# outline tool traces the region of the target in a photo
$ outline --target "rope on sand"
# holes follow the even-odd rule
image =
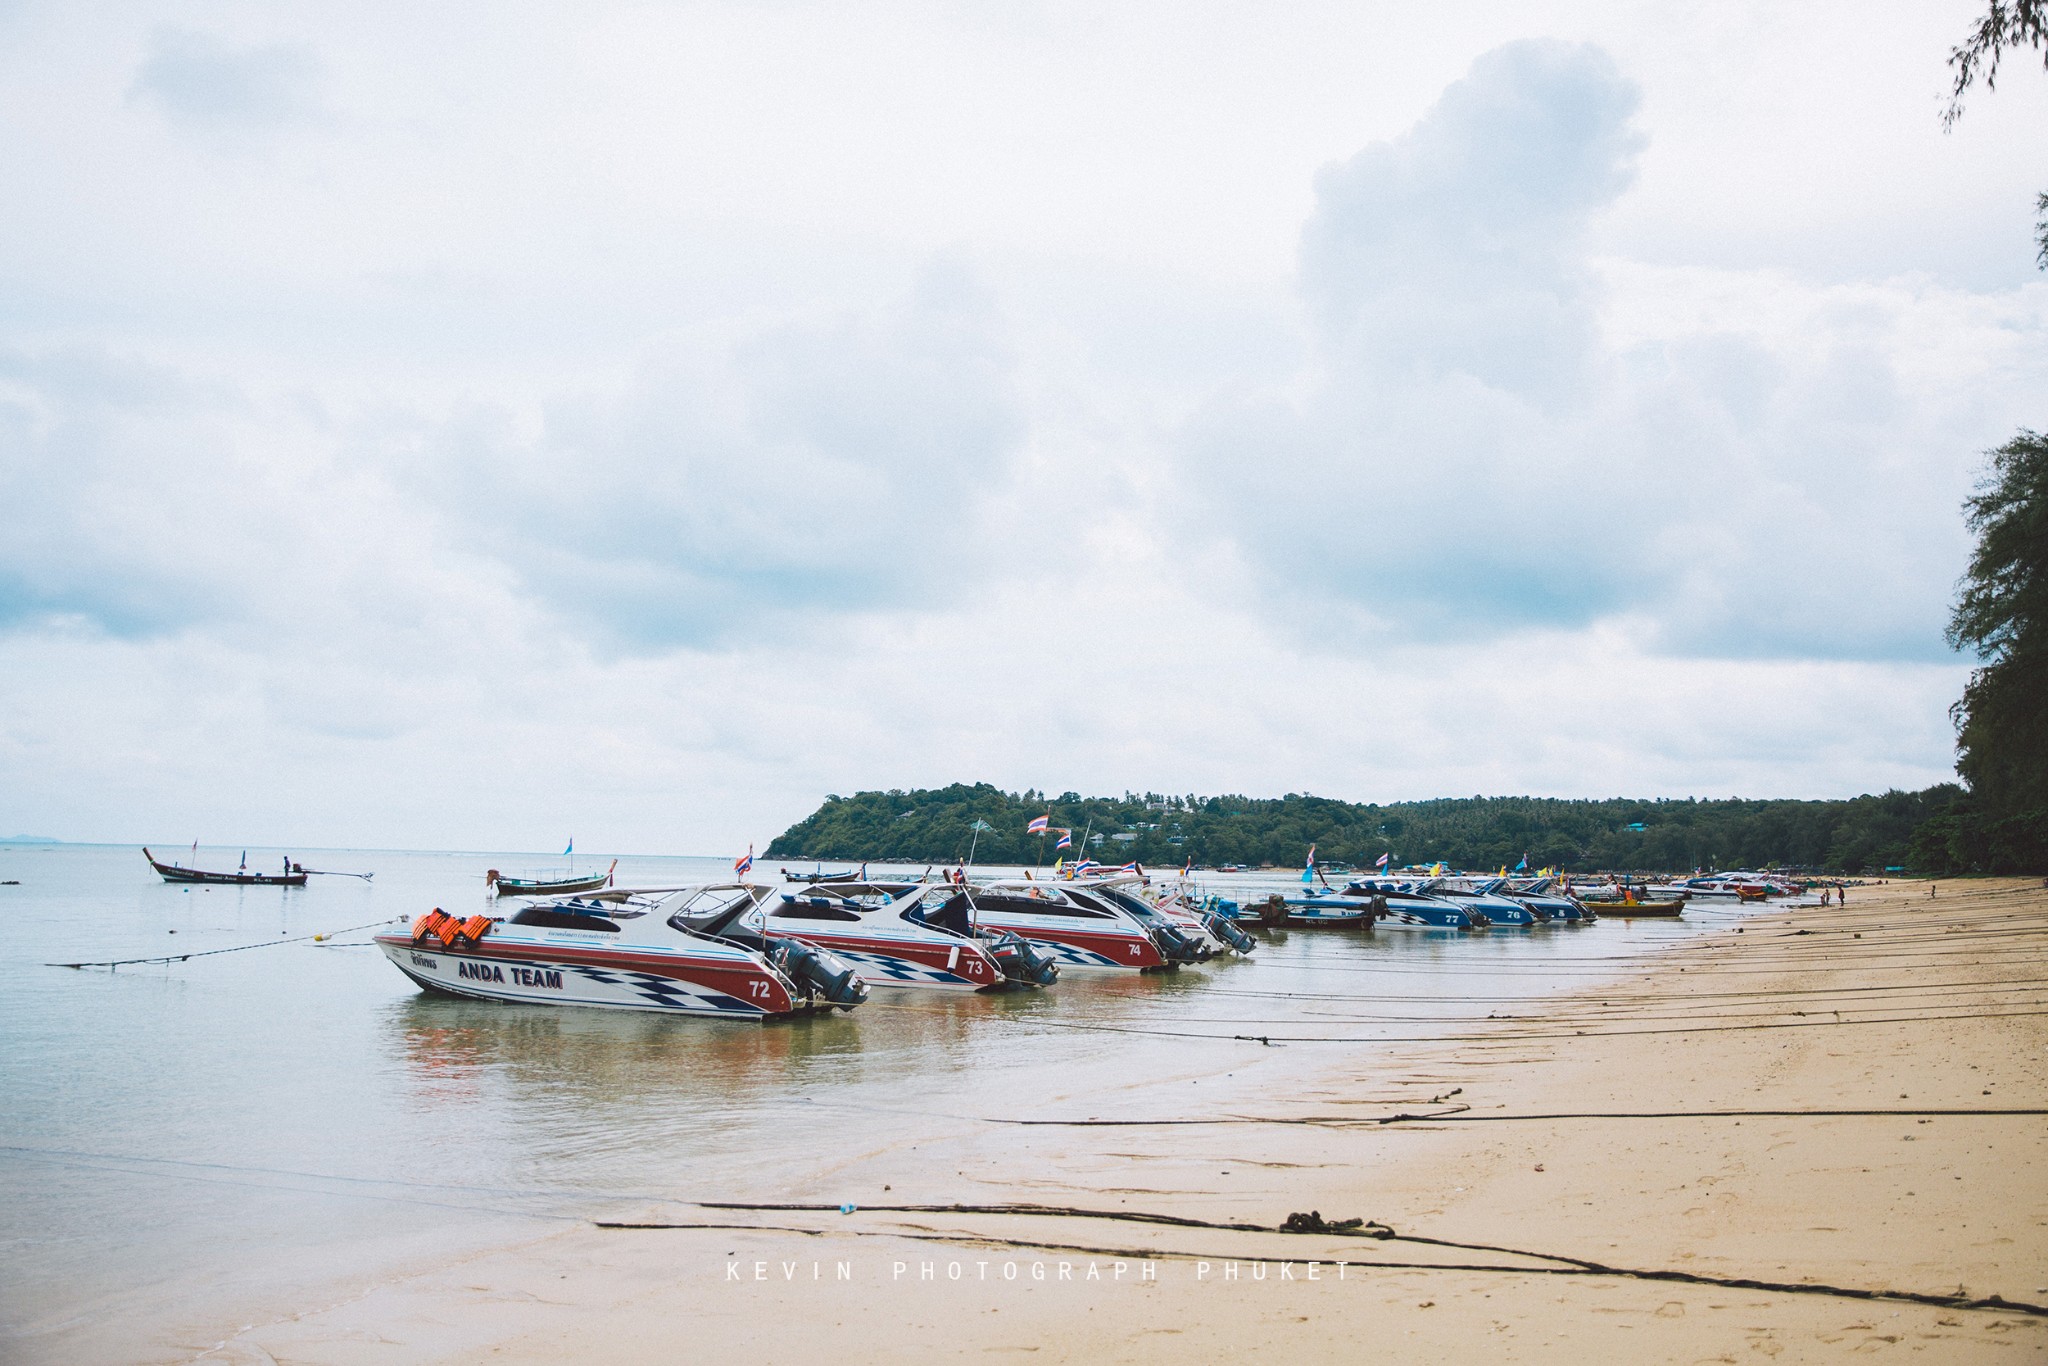
[[[339,935],[397,922],[391,918],[340,929],[290,938],[286,938],[211,950],[205,950],[176,955],[100,961],[46,963],[45,966],[79,969],[99,967],[111,969],[131,965],[159,965],[183,962],[194,958],[306,942],[324,942]]]
[[[1117,1221],[1245,1233],[1350,1237],[1517,1257],[1554,1265],[1514,1266],[1491,1264],[1394,1263],[1378,1261],[1350,1263],[1362,1268],[1613,1277],[1863,1300],[1889,1300],[1953,1309],[1985,1310],[2048,1318],[2048,1305],[2006,1300],[1998,1295],[1978,1296],[1838,1286],[1817,1282],[1782,1282],[1740,1277],[1724,1277],[1668,1269],[1621,1267],[1567,1255],[1398,1233],[1391,1225],[1362,1219],[1325,1221],[1318,1212],[1294,1213],[1280,1226],[1211,1221],[1175,1215],[1024,1204],[971,1205],[954,1203],[857,1207],[871,1212],[1053,1217]],[[866,1236],[898,1236],[920,1240],[1076,1251],[1140,1260],[1162,1258],[1229,1260],[1227,1256],[1170,1249],[1105,1249],[972,1234],[895,1234],[862,1230]],[[849,1206],[786,1203],[699,1202],[697,1208],[765,1212],[850,1213]],[[597,1228],[620,1230],[653,1230],[694,1227],[682,1224],[594,1221]]]

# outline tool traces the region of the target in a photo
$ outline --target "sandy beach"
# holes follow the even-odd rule
[[[1847,908],[1787,907],[1728,927],[1541,1005],[1484,999],[1431,1042],[1294,1043],[1302,1061],[1288,1092],[1253,1095],[1188,1078],[1178,1124],[990,1124],[1035,1115],[1030,1096],[1006,1116],[905,1115],[901,1142],[856,1153],[790,1185],[786,1211],[661,1204],[616,1220],[638,1228],[583,1225],[313,1302],[271,1322],[190,1327],[192,1360],[320,1363],[746,1359],[1333,1360],[1688,1361],[1815,1360],[1857,1355],[1948,1361],[2034,1361],[2048,1348],[2048,1186],[2041,1135],[2048,1094],[2048,1013],[2041,1008],[2048,895],[2037,882],[1980,880],[1853,889]],[[1373,1001],[1330,1001],[1332,1041]],[[1267,1232],[1314,1210],[1325,1232]],[[1077,1050],[1114,1044],[1077,1035]]]

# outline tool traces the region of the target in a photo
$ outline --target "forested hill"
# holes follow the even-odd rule
[[[976,820],[986,824],[973,855],[978,863],[1050,863],[1060,828],[1072,829],[1075,857],[1087,835],[1089,856],[1108,863],[1299,865],[1313,842],[1320,862],[1365,866],[1386,852],[1397,865],[1440,861],[1467,870],[1512,867],[1526,856],[1531,867],[1556,866],[1571,870],[1729,868],[1789,865],[1859,873],[1912,865],[1914,830],[1950,809],[1961,790],[1951,785],[1836,801],[1760,800],[1567,800],[1518,797],[1446,799],[1378,806],[1292,793],[1279,799],[1126,793],[1121,799],[1005,792],[986,784],[957,784],[941,789],[836,795],[770,843],[764,858],[952,862],[968,854]],[[1043,843],[1025,827],[1046,814],[1054,831]]]

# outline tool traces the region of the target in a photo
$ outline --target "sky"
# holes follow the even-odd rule
[[[1959,512],[1989,447],[2048,420],[2048,278],[2033,264],[2033,196],[2048,185],[2048,76],[2016,58],[1944,133],[1945,60],[1979,3],[1377,4],[760,3],[525,5],[0,3],[0,834],[189,843],[719,853],[764,843],[831,793],[988,780],[1010,790],[1285,793],[1385,802],[1456,795],[1837,797],[1952,779],[1951,705],[1969,670],[1941,634],[1970,543]]]

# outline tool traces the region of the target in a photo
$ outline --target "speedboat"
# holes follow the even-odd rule
[[[1051,985],[1059,971],[1051,955],[1006,932],[977,933],[968,916],[942,914],[957,888],[919,882],[848,881],[814,882],[781,895],[779,903],[749,914],[748,921],[768,933],[788,936],[824,948],[851,964],[871,986],[990,990],[1016,985]]]
[[[1165,887],[1148,895],[1149,881],[1140,874],[1122,873],[1078,881],[1074,884],[1119,906],[1150,927],[1164,923],[1192,941],[1205,958],[1227,953],[1250,956],[1257,942],[1233,923],[1234,914],[1226,915],[1221,904],[1212,899],[1204,903],[1186,883]]]
[[[1360,895],[1323,888],[1308,888],[1296,894],[1283,896],[1288,924],[1310,926],[1370,928],[1375,924],[1376,906],[1371,894]]]
[[[1547,911],[1554,922],[1589,924],[1598,918],[1593,910],[1570,897],[1556,893],[1554,881],[1548,878],[1514,880],[1500,893],[1526,905]]]
[[[761,931],[742,923],[773,890],[752,884],[729,883],[611,894],[605,899],[569,899],[529,904],[507,918],[450,916],[438,909],[417,919],[408,932],[377,935],[374,941],[399,970],[425,990],[488,1000],[644,1010],[739,1019],[772,1019],[839,1008],[850,1010],[866,999],[867,988],[854,969],[825,950],[795,938]]]
[[[1443,878],[1419,888],[1430,896],[1449,901],[1480,913],[1492,925],[1528,927],[1547,922],[1551,917],[1549,911],[1501,894],[1506,884],[1506,878]]]
[[[1416,882],[1393,879],[1367,879],[1351,882],[1344,890],[1344,896],[1355,898],[1377,898],[1384,902],[1384,909],[1379,912],[1376,926],[1461,930],[1486,927],[1491,923],[1486,914],[1475,907],[1463,905],[1430,895]]]
[[[1187,934],[1162,914],[1143,915],[1118,897],[1086,885],[1019,879],[955,885],[941,911],[963,918],[978,931],[1010,931],[1051,950],[1062,969],[1166,971],[1213,956],[1214,951]]]

